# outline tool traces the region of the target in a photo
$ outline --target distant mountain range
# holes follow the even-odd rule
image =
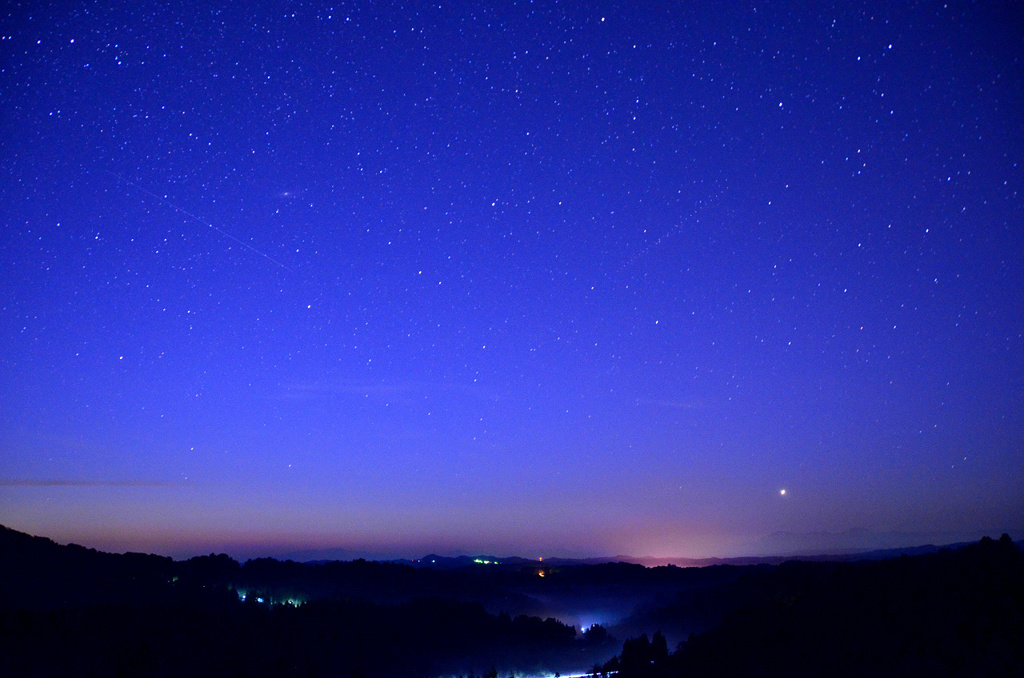
[[[761,540],[775,555],[762,556],[690,558],[640,557],[626,555],[586,558],[550,558],[530,559],[517,556],[473,555],[445,556],[432,553],[417,559],[386,559],[382,561],[438,570],[452,570],[473,567],[483,567],[520,569],[524,567],[548,568],[617,563],[626,563],[652,567],[671,565],[685,568],[718,565],[739,565],[778,564],[792,560],[819,561],[876,560],[907,555],[917,555],[936,552],[944,548],[956,548],[974,541],[935,541],[907,547],[873,548],[867,545],[885,541],[882,535],[865,531],[853,531],[845,533],[796,533],[778,532]],[[354,560],[359,557],[341,548],[298,552],[276,556],[281,560],[311,563]],[[850,541],[851,535],[860,541]],[[851,544],[862,543],[860,547]]]

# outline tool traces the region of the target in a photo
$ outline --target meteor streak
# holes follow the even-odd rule
[[[109,170],[104,170],[126,184],[135,188],[156,199],[165,205],[199,223],[204,225],[239,244],[283,269],[294,272],[291,268],[276,260],[265,253],[209,222],[186,210],[140,185],[120,175]]]

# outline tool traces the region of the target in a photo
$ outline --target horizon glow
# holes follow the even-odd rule
[[[1024,125],[1023,6],[855,2],[810,8],[681,3],[334,6],[258,2],[196,14],[193,5],[145,1],[81,11],[63,6],[10,8],[3,41],[0,289],[0,523],[32,534],[114,550],[253,556],[323,550],[382,557],[456,555],[709,557],[771,554],[797,548],[870,548],[971,540],[1024,528]]]

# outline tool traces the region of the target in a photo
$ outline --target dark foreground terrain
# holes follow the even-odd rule
[[[979,543],[937,553],[872,562],[836,563],[793,562],[752,572],[721,591],[721,604],[731,609],[716,627],[692,636],[671,654],[660,634],[627,640],[620,655],[605,664],[602,672],[618,671],[618,678],[680,678],[724,676],[1024,676],[1024,561],[1019,547],[1005,534],[998,541],[986,538]]]
[[[425,678],[447,675],[565,672],[589,666],[627,678],[682,678],[690,676],[939,676],[1024,675],[1024,559],[1009,537],[928,554],[858,562],[792,562],[776,565],[647,568],[625,564],[545,566],[523,562],[495,567],[479,563],[441,569],[359,561],[307,564],[261,559],[239,563],[224,555],[177,561],[155,555],[103,553],[73,545],[67,546],[0,527],[0,675],[303,676],[359,676]],[[625,628],[650,633],[618,642],[600,625],[583,633],[559,620],[524,613],[554,604],[601,607],[611,600],[637,603]],[[672,651],[675,639],[689,637]]]

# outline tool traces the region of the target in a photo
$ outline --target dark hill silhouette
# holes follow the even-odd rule
[[[1006,536],[954,549],[921,548],[918,555],[867,554],[872,560],[712,566],[702,568],[505,560],[499,567],[468,561],[436,568],[365,561],[310,563],[257,559],[242,564],[221,553],[179,561],[147,554],[110,554],[27,535],[0,526],[0,675],[303,675],[428,677],[456,673],[567,671],[602,662],[618,648],[603,627],[581,634],[567,624],[515,611],[546,604],[602,606],[628,601],[637,607],[629,628],[641,630],[604,669],[620,671],[619,678],[688,678],[693,676],[1024,675],[1024,565],[1019,547]],[[669,643],[692,632],[688,640],[669,653]]]
[[[621,656],[604,665],[606,671],[617,670],[619,678],[686,678],[720,676],[1024,676],[1024,559],[1019,548],[1005,535],[997,541],[988,538],[966,547],[881,561],[846,563],[793,562],[777,567],[751,568],[732,585],[713,592],[719,599],[701,602],[707,608],[730,610],[716,627],[692,636],[671,655],[655,653],[646,637],[626,643]],[[662,613],[692,614],[692,609],[667,607]]]
[[[100,602],[114,603],[164,600],[169,594],[168,586],[175,574],[175,562],[169,558],[139,553],[115,554],[105,553],[75,545],[62,546],[46,538],[32,536],[0,526],[0,607],[30,607],[34,608],[63,607]]]
[[[210,675],[401,676],[477,671],[496,665],[506,670],[564,670],[582,665],[597,651],[606,657],[612,650],[611,641],[595,633],[578,638],[575,629],[551,618],[489,613],[480,603],[431,595],[432,591],[455,589],[460,582],[473,591],[487,589],[478,577],[416,570],[411,567],[361,561],[313,566],[259,558],[241,565],[225,555],[211,555],[178,562],[158,556],[104,553],[74,545],[65,546],[0,527],[0,676]]]

